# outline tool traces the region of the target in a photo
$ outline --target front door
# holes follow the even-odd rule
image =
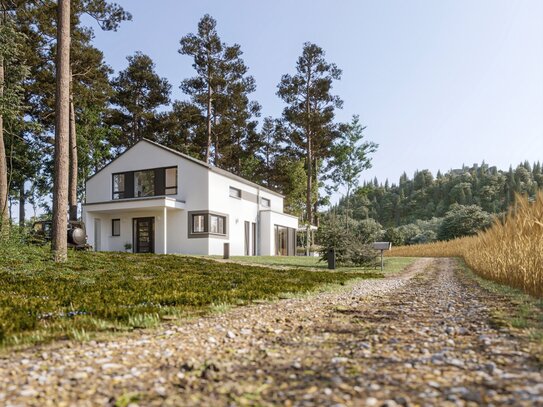
[[[149,217],[147,218],[135,218],[133,228],[134,226],[134,249],[135,253],[154,253],[154,217]]]

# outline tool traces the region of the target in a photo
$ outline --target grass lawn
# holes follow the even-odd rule
[[[287,295],[307,293],[331,284],[343,284],[350,279],[380,277],[381,274],[366,270],[326,272],[324,265],[305,266],[302,258],[292,258],[294,268],[288,269],[257,267],[246,264],[217,262],[209,259],[171,255],[139,255],[119,253],[70,252],[68,263],[58,264],[51,262],[48,248],[30,246],[3,244],[0,249],[0,346],[9,346],[46,342],[58,338],[88,339],[97,332],[111,332],[156,326],[162,320],[196,315],[234,305],[247,304],[255,300],[271,300]],[[271,260],[261,259],[262,264],[272,264]]]
[[[320,257],[302,256],[265,256],[251,257],[235,256],[230,259],[236,262],[248,264],[255,264],[276,267],[290,267],[317,270],[327,270],[327,262],[319,261]],[[388,257],[384,259],[384,273],[389,274],[398,273],[410,264],[414,262],[415,258],[399,257]],[[376,272],[380,273],[380,264],[375,267],[339,267],[334,271],[343,272]]]

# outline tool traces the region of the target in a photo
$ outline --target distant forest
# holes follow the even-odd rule
[[[526,161],[515,168],[511,167],[506,171],[500,170],[483,162],[481,165],[475,164],[471,167],[464,166],[460,169],[454,169],[443,174],[439,171],[435,176],[428,170],[417,171],[411,179],[405,172],[400,178],[398,184],[389,184],[388,180],[383,184],[376,179],[372,182],[367,182],[355,190],[348,202],[344,197],[332,210],[339,215],[348,212],[351,219],[357,220],[374,219],[385,229],[443,217],[454,205],[478,205],[483,211],[493,214],[504,213],[514,201],[515,192],[533,197],[538,189],[543,187],[543,173],[541,163],[530,164]]]

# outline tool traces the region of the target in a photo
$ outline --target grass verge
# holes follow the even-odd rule
[[[459,271],[465,277],[473,281],[484,291],[490,295],[490,301],[491,323],[497,327],[505,327],[516,332],[527,339],[537,347],[540,361],[543,362],[543,299],[539,299],[523,292],[522,290],[488,280],[476,274],[467,266],[463,260],[458,259]]]
[[[247,264],[217,262],[209,259],[171,255],[138,255],[123,253],[70,252],[68,261],[63,264],[52,263],[48,248],[8,244],[0,247],[0,347],[42,343],[57,339],[89,340],[94,334],[155,327],[162,321],[226,310],[231,306],[242,305],[261,300],[269,300],[316,291],[331,285],[344,285],[348,280],[378,277],[382,275],[366,270],[329,272],[321,269],[298,267],[284,269],[254,266]]]

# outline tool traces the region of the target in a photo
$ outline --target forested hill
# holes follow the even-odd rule
[[[543,187],[543,173],[541,163],[537,162],[533,165],[527,162],[505,171],[498,169],[483,162],[483,164],[451,170],[444,174],[438,172],[435,176],[428,170],[417,171],[411,179],[405,173],[400,177],[399,184],[389,184],[388,180],[383,184],[376,179],[372,182],[366,183],[352,194],[348,204],[351,217],[359,220],[369,218],[375,219],[384,227],[392,227],[412,223],[418,220],[426,220],[436,217],[443,217],[453,204],[469,205],[476,204],[489,213],[499,213],[505,211],[513,201],[515,193],[534,195],[538,189]],[[343,214],[348,206],[344,197],[334,209]]]

